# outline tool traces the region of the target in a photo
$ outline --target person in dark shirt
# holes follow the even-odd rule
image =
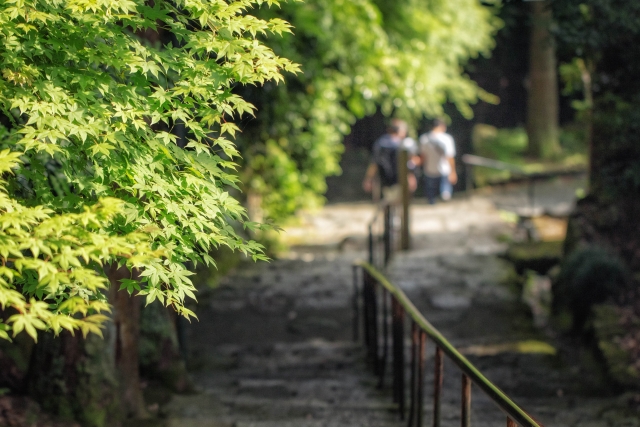
[[[400,198],[401,190],[398,181],[398,153],[402,148],[413,154],[416,149],[416,144],[414,140],[407,137],[408,128],[407,123],[399,119],[393,119],[387,130],[387,133],[376,140],[373,147],[372,159],[366,172],[363,182],[363,189],[367,192],[371,192],[373,188],[373,181],[377,173],[379,174],[383,199],[390,201],[398,201]],[[415,176],[409,172],[408,177],[410,191],[415,191],[417,184]]]

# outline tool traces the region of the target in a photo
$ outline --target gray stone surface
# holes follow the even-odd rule
[[[213,291],[201,298],[197,313],[200,321],[190,326],[188,333],[191,373],[200,393],[175,397],[161,409],[167,426],[239,427],[404,426],[399,420],[388,389],[376,390],[376,379],[366,367],[362,346],[351,342],[352,261],[365,257],[365,226],[374,208],[366,204],[340,204],[303,216],[298,225],[285,231],[297,245],[289,253],[268,264],[242,264]],[[412,209],[413,251],[397,254],[386,274],[402,287],[425,315],[455,345],[459,347],[476,366],[546,426],[638,426],[638,415],[627,412],[624,397],[602,397],[590,374],[549,353],[553,343],[534,326],[519,297],[502,284],[511,269],[499,256],[506,248],[497,237],[513,232],[513,225],[506,223],[488,198],[476,197],[433,206],[417,204]],[[442,426],[459,425],[460,374],[452,363],[446,362]],[[474,426],[504,425],[505,417],[486,396],[474,387],[472,421]],[[428,346],[425,406],[427,421],[430,415],[433,346]]]

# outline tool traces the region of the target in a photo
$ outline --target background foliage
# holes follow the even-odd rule
[[[242,181],[248,192],[261,196],[263,210],[268,217],[284,218],[299,208],[319,204],[326,189],[325,177],[340,173],[339,158],[342,151],[342,139],[356,119],[375,112],[378,106],[387,117],[393,113],[415,122],[425,115],[433,117],[443,114],[442,105],[452,101],[466,117],[471,115],[469,104],[480,98],[493,101],[493,97],[484,92],[464,74],[463,67],[469,58],[488,53],[493,46],[493,35],[501,25],[494,7],[476,0],[402,0],[391,2],[380,0],[310,0],[283,5],[282,9],[263,10],[260,15],[268,19],[281,17],[292,23],[295,34],[267,41],[276,53],[302,64],[303,73],[285,76],[285,86],[268,83],[261,89],[243,86],[237,92],[257,106],[256,116],[242,121],[238,142],[245,166]]]
[[[636,194],[640,189],[640,147],[637,140],[639,122],[640,86],[636,71],[640,65],[640,22],[637,18],[640,13],[640,3],[617,0],[606,0],[602,1],[588,0],[578,3],[566,0],[555,0],[551,3],[557,22],[556,34],[559,44],[559,54],[566,63],[581,61],[586,64],[590,74],[593,93],[593,121],[592,184],[594,191],[605,197],[624,197],[629,194]]]
[[[565,244],[565,254],[579,254],[593,248],[605,253],[607,257],[582,257],[580,267],[585,271],[589,270],[611,272],[616,265],[620,265],[628,277],[620,278],[619,274],[609,273],[608,299],[599,294],[603,291],[585,279],[593,279],[593,275],[583,277],[582,283],[575,280],[567,290],[572,290],[579,307],[590,311],[593,336],[612,376],[618,383],[637,387],[640,362],[640,331],[638,320],[640,313],[640,236],[637,232],[637,218],[640,211],[640,201],[636,195],[640,192],[640,84],[637,78],[637,70],[640,66],[640,3],[617,0],[585,0],[578,3],[566,0],[552,0],[553,13],[558,21],[557,34],[561,54],[567,63],[583,64],[589,74],[593,97],[591,119],[592,133],[589,195],[580,201],[569,223],[569,230]],[[563,292],[568,283],[558,282],[559,291]],[[565,268],[570,275],[572,265],[567,261]],[[588,95],[588,86],[584,84],[583,91]],[[603,268],[604,260],[611,266]],[[609,305],[589,306],[604,303]],[[558,299],[560,304],[568,302]]]

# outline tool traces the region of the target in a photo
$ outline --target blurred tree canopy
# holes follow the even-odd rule
[[[303,73],[285,76],[285,84],[266,83],[262,88],[242,86],[236,92],[257,106],[255,116],[242,121],[237,141],[243,160],[242,182],[250,198],[255,194],[266,216],[277,219],[290,215],[297,209],[319,204],[326,189],[325,176],[340,174],[339,161],[343,139],[356,119],[375,112],[379,107],[386,116],[395,114],[415,122],[424,116],[434,117],[443,114],[442,105],[450,101],[468,118],[471,114],[470,104],[480,99],[495,101],[494,97],[483,91],[464,73],[464,65],[469,58],[488,54],[493,46],[493,36],[502,24],[496,16],[496,5],[476,0],[308,0],[284,5],[281,9],[262,10],[260,16],[266,19],[281,17],[292,24],[294,34],[265,42],[279,55],[301,64]]]
[[[231,90],[237,85],[258,85],[270,80],[282,80],[281,71],[297,72],[297,65],[276,55],[257,36],[290,31],[283,19],[259,19],[248,12],[262,4],[277,5],[277,0],[208,1],[204,0],[7,0],[0,3],[0,144],[0,171],[5,179],[0,190],[0,306],[11,316],[0,322],[0,337],[8,338],[7,330],[13,327],[13,335],[25,329],[35,340],[37,330],[99,332],[97,325],[105,318],[97,313],[106,309],[104,263],[140,269],[140,280],[120,280],[121,289],[145,295],[148,303],[157,299],[188,317],[194,314],[183,306],[195,290],[184,263],[214,263],[208,253],[211,247],[225,245],[264,260],[260,244],[240,238],[231,222],[260,227],[247,221],[243,207],[227,192],[239,180],[234,171],[237,149],[224,135],[235,133],[234,118],[255,108]],[[168,31],[175,41],[165,45],[153,44],[140,36],[146,32]],[[180,121],[185,127],[185,145],[180,147],[171,129]]]
[[[592,127],[591,168],[591,189],[594,194],[606,198],[623,198],[640,191],[640,144],[637,139],[640,132],[640,80],[636,77],[640,65],[640,3],[621,0],[586,0],[578,2],[570,0],[553,0],[552,7],[557,24],[556,31],[560,58],[566,62],[577,64],[582,71],[582,84],[573,84],[584,91],[583,102],[575,104],[579,109],[585,110]],[[574,81],[581,81],[578,76]]]

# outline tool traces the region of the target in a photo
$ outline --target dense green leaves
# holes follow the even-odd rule
[[[7,328],[11,325],[14,335],[24,330],[36,340],[36,329],[50,329],[57,333],[62,329],[70,330],[81,329],[84,334],[91,332],[100,333],[99,325],[106,317],[100,313],[109,310],[102,292],[106,287],[108,281],[93,268],[101,266],[103,261],[121,257],[130,268],[140,267],[161,256],[160,251],[150,251],[147,236],[138,232],[113,237],[106,231],[122,208],[122,202],[112,198],[101,199],[93,206],[85,206],[82,212],[57,215],[51,210],[42,206],[26,207],[10,197],[5,190],[5,181],[0,183],[0,273],[0,307],[12,309],[6,323],[0,323],[0,337],[8,338]],[[7,173],[18,165],[20,153],[5,150],[0,153],[0,173]]]
[[[636,77],[640,64],[640,3],[621,0],[585,0],[578,3],[568,0],[553,0],[551,4],[557,22],[556,31],[561,59],[567,62],[582,63],[584,73],[589,79],[583,87],[593,101],[592,125],[593,129],[593,141],[591,149],[591,190],[600,197],[626,199],[631,194],[637,194],[640,189],[640,145],[636,140],[640,127],[640,80]],[[584,109],[591,105],[577,104]]]
[[[121,287],[171,305],[187,317],[194,314],[184,307],[185,298],[193,298],[194,289],[184,262],[214,263],[207,252],[221,244],[263,260],[261,245],[240,238],[230,223],[234,222],[254,228],[260,226],[246,222],[243,207],[226,191],[239,180],[234,173],[236,148],[225,135],[233,136],[237,129],[232,120],[255,109],[232,90],[236,86],[282,80],[282,70],[297,72],[297,65],[274,54],[257,36],[289,33],[289,25],[281,19],[262,20],[249,13],[254,6],[279,4],[274,0],[184,0],[147,2],[143,0],[5,0],[0,6],[0,107],[6,127],[0,126],[0,142],[7,151],[4,172],[14,166],[2,200],[4,239],[0,248],[0,258],[6,269],[3,305],[19,312],[9,320],[15,333],[24,328],[33,336],[33,328],[58,330],[62,328],[96,332],[102,317],[87,316],[107,309],[101,292],[106,282],[99,264],[111,261],[142,269],[140,286],[125,280]],[[174,131],[178,125],[185,130],[180,141]],[[10,222],[20,212],[22,222]],[[12,163],[19,155],[22,163]]]
[[[356,119],[372,113],[380,106],[385,115],[397,114],[415,122],[425,115],[432,117],[443,114],[443,103],[453,102],[466,117],[472,114],[469,105],[481,97],[493,100],[464,74],[463,67],[469,58],[488,53],[493,45],[493,34],[500,26],[494,7],[483,5],[479,0],[308,0],[303,3],[285,4],[282,9],[262,10],[264,17],[282,17],[293,24],[295,34],[271,39],[267,42],[279,54],[302,64],[303,74],[286,75],[286,85],[267,84],[262,91],[243,86],[238,92],[257,106],[256,118],[245,121],[238,143],[248,168],[244,180],[248,191],[261,195],[267,215],[277,218],[291,214],[297,208],[316,204],[326,188],[325,176],[339,173],[338,163],[343,139]]]

